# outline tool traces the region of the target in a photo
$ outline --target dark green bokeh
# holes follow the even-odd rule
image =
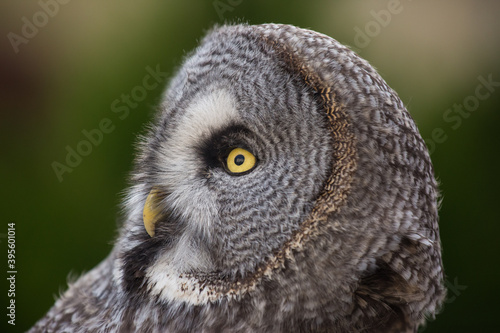
[[[223,22],[288,23],[319,31],[349,45],[376,67],[389,84],[398,92],[417,122],[423,137],[430,143],[436,174],[440,181],[443,198],[440,221],[444,260],[450,298],[442,313],[426,328],[425,332],[456,332],[489,331],[494,327],[500,272],[495,256],[500,252],[498,238],[500,218],[497,207],[499,181],[495,171],[499,161],[500,137],[498,133],[500,90],[498,86],[461,118],[461,123],[443,118],[456,104],[471,103],[482,78],[500,82],[498,33],[500,6],[494,1],[400,1],[396,14],[384,18],[381,11],[388,11],[391,1],[252,1],[248,0],[194,1],[73,1],[62,6],[16,54],[7,36],[0,45],[0,128],[2,139],[0,172],[1,176],[2,202],[0,234],[7,234],[7,222],[16,222],[17,277],[16,286],[16,327],[8,326],[5,314],[0,322],[1,332],[25,331],[49,309],[60,290],[64,290],[69,272],[76,276],[93,267],[110,252],[115,234],[121,196],[134,156],[134,142],[152,116],[164,86],[154,89],[122,120],[111,108],[111,103],[141,84],[149,66],[173,74],[187,52],[194,48],[207,29]],[[81,130],[94,130],[105,117],[115,126],[70,173],[65,173],[60,183],[52,167],[54,160],[65,164],[67,145],[74,149],[85,138]],[[24,17],[31,21],[41,9],[39,1],[5,1],[0,5],[2,34],[21,33]],[[356,39],[357,29],[370,33],[369,40]],[[2,284],[3,308],[7,306],[5,277]],[[6,238],[0,238],[1,252],[6,253]]]

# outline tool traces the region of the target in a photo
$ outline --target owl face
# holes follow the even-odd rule
[[[243,279],[252,273],[290,239],[310,213],[330,171],[332,163],[332,137],[327,126],[327,115],[321,108],[319,97],[296,75],[287,71],[273,56],[272,52],[254,45],[248,36],[238,36],[220,43],[205,42],[187,62],[172,83],[157,124],[144,144],[140,163],[141,172],[134,177],[137,182],[129,199],[133,210],[128,238],[136,239],[137,245],[128,244],[127,256],[146,259],[146,263],[133,259],[133,271],[140,265],[144,275],[143,281],[133,281],[130,289],[137,289],[133,284],[151,283],[153,292],[162,295],[171,287],[172,277],[184,274],[218,277],[225,280]],[[152,237],[145,232],[143,224],[144,207],[151,190],[155,191],[154,203],[155,207]],[[219,54],[207,62],[205,56],[214,53]],[[235,53],[234,45],[245,45]]]
[[[347,332],[412,332],[439,308],[445,296],[437,218],[437,187],[427,149],[402,101],[368,63],[328,36],[291,26],[274,24],[255,26],[225,26],[213,30],[187,59],[170,84],[156,118],[139,145],[139,152],[126,201],[124,222],[112,253],[103,263],[76,282],[38,325],[46,332],[85,328],[90,331],[205,332],[283,332],[324,331]]]

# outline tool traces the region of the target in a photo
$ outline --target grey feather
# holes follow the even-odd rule
[[[107,259],[72,285],[30,332],[328,332],[414,332],[439,311],[445,295],[437,212],[437,186],[428,152],[414,122],[397,95],[367,62],[329,36],[287,25],[266,24],[256,26],[242,25],[218,27],[208,34],[172,80],[150,131],[141,142],[125,205],[126,213],[115,247]],[[257,162],[251,170],[240,175],[229,172],[224,163],[227,151],[240,146],[255,155]],[[143,207],[152,188],[161,192],[161,218],[155,224],[155,234],[151,238],[143,227]]]

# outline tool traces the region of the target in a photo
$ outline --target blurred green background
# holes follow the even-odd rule
[[[1,214],[0,236],[2,267],[6,267],[6,244],[7,223],[16,222],[17,277],[16,286],[16,327],[8,326],[5,314],[0,317],[0,332],[25,331],[50,308],[60,290],[64,290],[68,274],[78,275],[94,266],[109,253],[114,238],[120,200],[134,155],[134,142],[152,116],[167,79],[154,89],[139,91],[148,67],[173,75],[186,53],[194,48],[207,29],[224,22],[287,23],[322,32],[350,46],[377,68],[388,84],[397,91],[413,116],[429,146],[443,196],[440,223],[445,269],[450,298],[441,314],[425,328],[425,332],[453,332],[492,331],[495,326],[500,294],[499,240],[500,224],[498,205],[500,182],[496,172],[500,161],[499,107],[500,97],[500,1],[431,0],[349,1],[252,1],[248,0],[186,1],[74,0],[44,9],[42,5],[56,0],[28,1],[3,0],[0,5],[0,25],[2,36],[0,55]],[[91,131],[106,117],[114,127],[98,144],[81,148],[90,152],[59,180],[53,169],[53,161],[66,164],[67,146],[75,150],[85,137],[82,130]],[[142,100],[131,106],[128,115],[112,112],[112,102],[134,92]],[[1,289],[3,309],[8,305],[6,278],[2,278]],[[494,81],[486,87],[484,81]]]

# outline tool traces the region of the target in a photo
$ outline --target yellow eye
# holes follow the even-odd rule
[[[148,234],[153,238],[155,234],[155,224],[161,216],[161,208],[159,204],[162,198],[161,192],[157,189],[153,188],[150,192],[146,200],[143,210],[143,220],[145,228]]]
[[[256,163],[256,159],[254,155],[248,151],[244,149],[240,148],[234,148],[229,154],[227,158],[227,168],[231,173],[238,174],[246,172],[250,170],[254,167]]]

